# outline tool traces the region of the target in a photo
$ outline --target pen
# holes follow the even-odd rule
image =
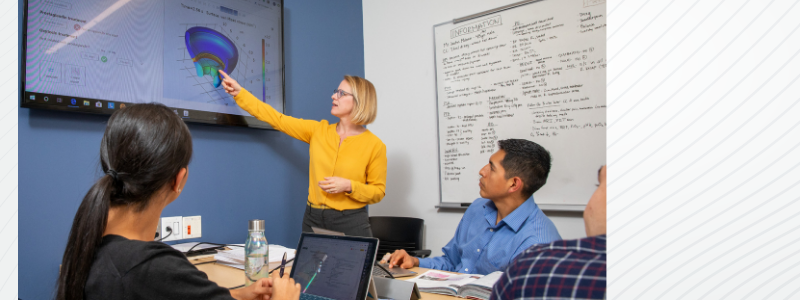
[[[280,269],[280,265],[278,266],[277,266],[269,271],[269,274],[271,274],[275,271],[276,271]],[[293,261],[294,259],[293,257],[292,259],[288,259],[286,263],[288,264],[289,263]]]
[[[287,262],[287,253],[285,252],[283,256],[281,265],[280,266],[280,273],[279,273],[281,278],[283,277],[284,273],[285,266]]]

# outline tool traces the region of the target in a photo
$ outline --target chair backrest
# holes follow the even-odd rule
[[[423,230],[424,220],[417,218],[401,217],[379,216],[369,217],[373,237],[380,239],[378,254],[378,259],[382,258],[385,253],[390,253],[402,248],[407,251],[420,250],[422,249]]]

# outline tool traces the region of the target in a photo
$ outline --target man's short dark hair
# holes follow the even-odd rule
[[[508,139],[498,141],[500,149],[506,152],[505,156],[501,163],[505,171],[505,178],[520,177],[523,182],[522,195],[526,200],[535,192],[545,185],[551,166],[551,158],[549,152],[537,143],[522,139]]]

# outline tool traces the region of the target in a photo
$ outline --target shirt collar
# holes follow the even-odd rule
[[[533,215],[538,209],[538,207],[533,200],[533,196],[532,196],[508,215],[495,226],[495,223],[497,219],[497,209],[494,203],[490,200],[484,204],[484,215],[487,222],[489,223],[490,227],[497,228],[502,227],[504,224],[509,226],[516,234],[529,217]]]

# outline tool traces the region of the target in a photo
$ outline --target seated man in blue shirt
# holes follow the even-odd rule
[[[518,139],[499,140],[499,151],[490,156],[489,163],[480,170],[480,197],[471,204],[460,221],[453,239],[443,248],[443,256],[422,259],[410,256],[405,250],[398,250],[391,254],[389,265],[410,268],[417,266],[455,272],[477,274],[488,274],[495,271],[502,271],[522,251],[535,244],[548,243],[562,238],[552,222],[535,204],[532,194],[545,184],[551,165],[551,159],[548,151],[534,142]]]

